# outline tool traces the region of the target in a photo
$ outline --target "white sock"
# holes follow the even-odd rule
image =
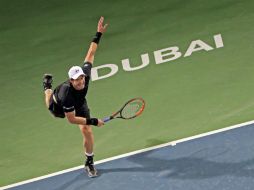
[[[85,155],[88,156],[93,156],[94,155],[93,151],[92,153],[89,153],[85,152]]]

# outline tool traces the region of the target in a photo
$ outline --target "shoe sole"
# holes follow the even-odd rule
[[[98,175],[96,170],[95,174],[91,174],[91,172],[89,172],[89,167],[88,170],[86,166],[85,169],[87,173],[88,177],[93,178],[97,177]]]

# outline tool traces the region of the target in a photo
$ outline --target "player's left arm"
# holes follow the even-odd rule
[[[103,25],[104,19],[104,17],[101,17],[98,23],[97,30],[97,32],[91,43],[88,51],[85,58],[84,62],[90,62],[92,65],[94,61],[94,58],[99,42],[102,35],[106,30],[108,25],[108,24]]]

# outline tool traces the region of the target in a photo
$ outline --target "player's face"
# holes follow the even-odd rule
[[[85,85],[85,76],[84,75],[80,75],[77,79],[71,79],[72,86],[75,88],[73,89],[80,90],[84,89]]]

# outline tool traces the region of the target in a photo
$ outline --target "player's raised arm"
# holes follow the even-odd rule
[[[104,17],[101,17],[98,23],[96,35],[94,37],[90,45],[89,49],[87,53],[84,61],[87,62],[93,63],[94,61],[94,56],[101,37],[104,32],[106,31],[108,24],[103,25],[104,19]]]

